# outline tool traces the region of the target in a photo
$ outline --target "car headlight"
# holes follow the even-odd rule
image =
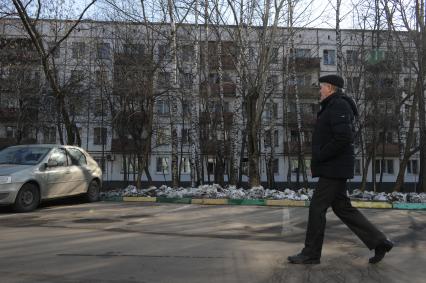
[[[0,176],[0,184],[4,184],[11,183],[11,178],[12,180],[11,176]]]

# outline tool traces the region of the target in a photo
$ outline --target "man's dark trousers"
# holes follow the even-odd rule
[[[355,233],[370,250],[374,248],[385,240],[386,236],[365,218],[356,208],[352,207],[350,200],[346,194],[346,179],[337,179],[320,177],[315,191],[310,204],[309,213],[308,226],[306,234],[305,247],[301,253],[307,255],[313,258],[320,258],[322,249],[323,242],[326,223],[326,215],[327,209],[331,206],[335,214]]]

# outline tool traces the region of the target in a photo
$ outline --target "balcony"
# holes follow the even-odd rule
[[[0,38],[0,62],[12,64],[19,64],[26,65],[35,64],[39,64],[40,58],[37,52],[34,47],[32,42],[30,39],[22,38]]]
[[[317,101],[319,100],[319,92],[318,87],[308,86],[298,86],[298,91],[301,99],[313,99]]]
[[[13,122],[17,121],[19,116],[19,112],[17,108],[0,108],[0,121],[3,122]]]
[[[202,95],[206,95],[207,93],[207,88],[209,87],[212,95],[219,97],[220,91],[220,85],[217,83],[212,83],[206,84],[204,81],[200,86],[200,90]],[[230,97],[234,97],[236,92],[236,85],[232,82],[223,82],[223,92],[224,96]]]
[[[222,141],[220,140],[210,140],[202,139],[201,142],[201,150],[202,154],[207,155],[216,155],[220,150],[222,145]],[[224,146],[224,151],[223,155],[228,156],[230,155],[230,141],[226,139]]]
[[[383,149],[383,145],[382,143],[378,143],[376,147],[376,158],[384,156],[382,155],[383,151],[385,157],[399,157],[400,153],[399,152],[399,145],[395,143],[386,143]],[[368,144],[367,145],[367,150],[370,151],[371,151],[373,145],[374,144],[370,143]],[[384,148],[384,152],[383,150]]]
[[[298,57],[296,58],[295,59],[295,66],[296,72],[310,71],[315,70],[319,70],[320,68],[320,64],[321,58],[317,57]],[[285,57],[283,62],[285,66],[287,63],[287,61]]]
[[[398,126],[399,122],[395,115],[391,113],[380,113],[379,111],[372,113],[368,113],[366,117],[366,122],[365,126],[369,128],[375,127],[381,129],[379,128],[394,129],[398,129]]]
[[[284,149],[286,152],[288,148],[290,150],[289,155],[292,156],[296,156],[298,153],[298,146],[299,146],[297,141],[292,141],[288,142],[285,142],[284,145]],[[305,154],[311,154],[312,150],[312,146],[311,142],[305,142],[301,145],[303,145],[303,150]]]
[[[222,44],[222,57],[221,55],[222,69],[225,70],[236,70],[235,61],[235,48],[233,42],[228,41],[224,41]],[[215,70],[219,67],[219,62],[217,54],[217,41],[212,41],[208,43],[208,62],[210,70]],[[204,48],[205,47],[201,46],[200,60],[201,70],[204,65],[205,55]],[[205,43],[200,44],[205,46]]]
[[[217,124],[220,120],[220,112],[218,111],[216,112],[210,112],[212,113],[204,112],[200,113],[200,117],[199,120],[200,126],[210,124],[208,123],[213,123]],[[233,113],[231,112],[223,112],[224,119],[225,129],[230,129],[230,128],[232,124]]]
[[[366,71],[375,74],[384,73],[397,72],[401,72],[402,68],[401,61],[391,53],[380,50],[371,50],[369,58],[368,56],[366,67]]]
[[[315,125],[316,121],[316,115],[311,114],[307,114],[303,113],[302,116],[302,122],[304,127],[307,127]],[[288,118],[288,124],[291,126],[296,126],[297,124],[297,117],[296,113],[289,113]]]
[[[120,65],[121,66],[137,66],[141,69],[143,69],[144,68],[140,66],[150,66],[153,61],[152,60],[149,56],[140,54],[136,54],[118,53],[114,53],[114,66]]]
[[[135,144],[133,140],[128,138],[124,139],[114,138],[116,139],[112,139],[111,148],[111,152],[120,153],[133,153],[137,152]]]
[[[366,88],[366,99],[369,100],[380,100],[378,101],[385,99],[394,99],[397,93],[398,89],[394,87],[390,86],[386,86],[380,87],[382,86],[378,86],[374,87],[370,87]]]

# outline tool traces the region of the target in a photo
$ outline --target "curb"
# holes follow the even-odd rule
[[[187,204],[210,205],[239,205],[262,206],[273,206],[296,207],[309,207],[310,201],[294,200],[284,200],[262,199],[220,199],[178,198],[156,197],[131,197],[133,196],[126,197],[116,196],[114,197],[102,197],[101,201],[124,202],[149,202],[166,203]],[[418,210],[426,210],[426,203],[394,203],[384,202],[362,201],[352,200],[351,205],[357,208],[382,209]]]
[[[393,203],[393,207],[394,209],[411,210],[426,210],[426,203]]]
[[[384,209],[388,209],[393,208],[393,207],[392,203],[384,202],[377,202],[359,201],[351,201],[352,206],[358,208],[367,208]]]

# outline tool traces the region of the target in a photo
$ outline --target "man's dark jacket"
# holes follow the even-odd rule
[[[354,173],[354,128],[353,124],[355,116],[359,116],[355,104],[352,99],[340,92],[336,92],[325,99],[321,103],[321,108],[317,115],[317,119],[312,139],[312,155],[311,168],[313,177],[342,178],[352,178]]]

